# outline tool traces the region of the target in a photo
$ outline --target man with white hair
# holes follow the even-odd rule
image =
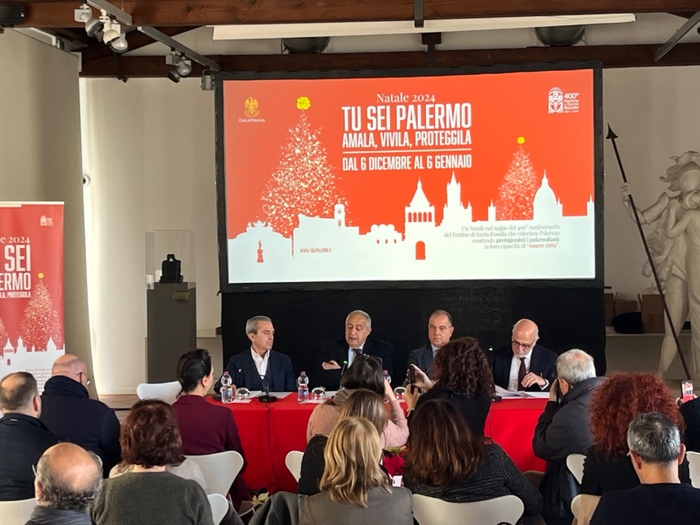
[[[98,455],[104,466],[104,477],[108,476],[110,469],[121,460],[121,451],[119,441],[120,425],[114,411],[105,404],[95,399],[90,399],[87,387],[90,382],[85,363],[73,354],[66,354],[56,359],[52,367],[52,376],[45,384],[42,396],[42,412],[40,419],[51,431],[62,439],[76,444]]]
[[[345,322],[345,337],[327,342],[322,345],[317,360],[319,364],[317,370],[321,385],[330,390],[335,390],[339,388],[341,373],[351,365],[356,356],[364,354],[378,357],[382,362],[382,368],[387,371],[389,375],[393,375],[393,352],[394,348],[392,344],[369,337],[372,330],[372,320],[367,312],[360,310],[354,310],[347,315]]]
[[[77,445],[69,443],[61,443],[48,448],[36,465],[35,494],[38,503],[26,525],[47,525],[51,524],[70,525],[91,525],[92,521],[86,510],[88,506],[98,494],[102,485],[102,463],[95,454],[87,451]]]
[[[548,402],[538,422],[533,439],[533,448],[536,456],[548,461],[546,472],[540,483],[540,489],[544,502],[542,515],[548,525],[571,525],[573,518],[570,508],[572,500],[578,492],[578,484],[566,466],[566,459],[569,454],[577,453],[584,454],[592,444],[593,440],[589,426],[590,416],[588,407],[591,396],[606,378],[597,377],[593,358],[583,350],[573,349],[563,353],[557,358],[556,365],[557,378],[553,381]]]
[[[685,447],[681,442],[679,429],[672,421],[662,414],[655,413],[637,414],[628,427],[627,438],[630,459],[641,484],[633,489],[607,492],[602,497],[590,521],[591,525],[608,525],[626,523],[638,525],[689,524],[700,523],[700,490],[680,482],[678,466],[682,463],[685,456]]]

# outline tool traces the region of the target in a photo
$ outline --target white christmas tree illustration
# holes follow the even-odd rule
[[[506,174],[499,187],[498,196],[495,203],[496,207],[496,220],[532,220],[534,213],[534,197],[539,186],[540,180],[535,171],[529,155],[523,147],[525,141],[523,137],[518,137],[519,146],[513,157]]]

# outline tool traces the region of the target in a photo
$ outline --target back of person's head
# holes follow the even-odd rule
[[[630,422],[627,433],[627,441],[629,450],[635,453],[648,463],[676,463],[681,453],[681,439],[679,429],[667,416],[657,413],[639,414]]]
[[[341,378],[340,385],[344,388],[352,390],[362,388],[370,390],[382,396],[384,395],[385,389],[385,384],[381,361],[378,357],[363,354],[356,357]]]
[[[483,442],[474,436],[464,418],[447,400],[428,400],[417,408],[411,417],[411,431],[407,442],[408,452],[403,475],[415,482],[435,486],[446,487],[461,480],[469,479],[475,475],[484,458]]]
[[[350,417],[339,421],[331,432],[324,451],[325,468],[319,486],[321,491],[327,491],[331,500],[337,503],[352,504],[367,508],[367,494],[373,488],[383,486],[389,491],[387,475],[380,469],[381,448],[379,435],[375,427],[368,421],[362,418]]]
[[[383,432],[388,422],[388,414],[381,395],[366,389],[357,389],[350,394],[343,404],[341,409],[339,418],[344,419],[350,417],[359,417],[368,420],[377,430],[380,435]]]
[[[666,416],[683,432],[685,427],[677,405],[663,380],[650,373],[617,373],[609,377],[593,394],[590,404],[591,424],[594,446],[608,458],[622,458],[628,453],[627,436],[628,426],[638,413],[657,412]]]
[[[207,377],[212,371],[211,359],[208,351],[204,349],[197,349],[185,353],[179,358],[176,369],[176,376],[182,388],[182,392],[191,392],[197,387],[203,377]]]
[[[84,511],[99,493],[102,485],[102,464],[100,458],[93,453],[85,450],[77,445],[69,443],[61,443],[48,448],[38,461],[36,468],[35,491],[39,505],[65,510]]]
[[[435,379],[438,386],[455,392],[480,393],[489,395],[495,390],[492,371],[484,352],[481,349],[478,339],[471,337],[464,337],[449,342],[437,351],[434,361]]]
[[[557,377],[563,379],[573,387],[577,384],[585,380],[596,377],[596,372],[593,357],[582,350],[578,349],[572,349],[559,355],[556,362],[556,367]]]
[[[0,408],[3,412],[8,413],[12,412],[23,413],[30,415],[36,415],[33,405],[34,398],[39,395],[38,390],[37,383],[33,375],[27,372],[16,372],[6,375],[0,382]]]
[[[184,461],[181,438],[177,423],[171,406],[163,401],[152,399],[140,400],[135,404],[121,426],[120,441],[123,462],[130,465],[138,465],[148,468],[156,466],[177,465]]]

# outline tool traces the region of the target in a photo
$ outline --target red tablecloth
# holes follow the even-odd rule
[[[266,487],[269,491],[283,490],[296,492],[296,482],[285,466],[286,453],[293,450],[304,451],[306,444],[306,429],[309,417],[316,405],[311,403],[299,404],[294,393],[274,403],[265,404],[255,400],[247,404],[236,403],[225,405],[233,411],[239,431],[247,462],[247,468],[243,475],[246,482],[253,489]],[[486,423],[485,434],[501,445],[521,471],[532,470],[544,471],[546,463],[534,456],[532,449],[532,439],[537,421],[546,403],[546,399],[517,399],[493,403]],[[222,403],[209,399],[214,404]]]

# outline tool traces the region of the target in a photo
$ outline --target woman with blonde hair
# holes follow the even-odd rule
[[[380,469],[381,448],[378,431],[367,419],[350,417],[338,422],[330,435],[324,452],[325,468],[320,484],[321,492],[307,498],[302,504],[299,525],[311,525],[331,523],[335,525],[353,525],[357,523],[377,523],[384,522],[401,525],[413,525],[411,492],[406,489],[391,487],[387,475]]]
[[[379,433],[387,426],[388,415],[381,396],[371,390],[363,389],[356,389],[348,396],[340,411],[339,421],[351,417],[360,417],[366,419],[376,428]],[[325,467],[324,452],[328,440],[328,436],[316,435],[309,442],[304,452],[301,467],[301,475],[298,483],[297,494],[313,495],[319,492],[319,483]]]

